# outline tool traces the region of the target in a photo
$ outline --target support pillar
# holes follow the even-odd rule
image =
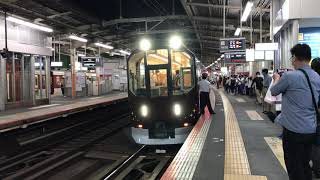
[[[45,58],[46,64],[45,62],[46,67],[45,68],[46,72],[45,70],[46,76],[46,85],[47,89],[46,93],[47,93],[48,102],[50,105],[51,101],[51,76],[50,69],[51,71],[50,66],[50,58],[46,56]]]
[[[70,52],[71,56],[70,55],[71,65],[71,72],[72,88],[72,98],[73,100],[76,96],[76,72],[75,68],[76,58],[77,57],[76,54],[76,49],[74,48],[69,50],[72,52]]]
[[[36,104],[35,88],[35,57],[32,55],[30,59],[31,63],[31,68],[30,66],[31,70],[30,68],[31,74],[30,72],[31,76],[31,79],[30,84],[31,82],[30,89],[32,101],[32,105],[35,106]]]
[[[5,61],[0,54],[0,111],[6,110],[5,109],[5,105],[6,99],[5,101],[6,96],[5,77],[6,72],[5,65]]]

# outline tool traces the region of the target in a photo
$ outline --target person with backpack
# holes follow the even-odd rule
[[[318,146],[314,146],[313,145],[311,158],[312,162],[312,170],[314,173],[316,177],[316,178],[320,178],[320,147]],[[312,60],[311,64],[311,68],[315,71],[320,75],[320,58],[316,58]]]
[[[251,87],[252,89],[255,85],[256,101],[258,104],[262,104],[262,96],[261,92],[262,94],[263,84],[263,79],[260,74],[260,72],[256,72],[256,76],[255,77],[252,81]]]
[[[230,81],[230,85],[231,95],[233,93],[235,96],[236,92],[235,93],[236,90],[236,84],[237,86],[236,82],[237,84],[235,76],[231,76]]]
[[[270,90],[272,96],[276,96],[282,93],[282,103],[281,112],[274,121],[283,127],[283,135],[282,139],[284,158],[288,175],[290,180],[312,180],[312,171],[309,162],[311,159],[312,151],[312,147],[320,137],[316,134],[317,122],[317,111],[316,107],[319,102],[320,92],[320,77],[309,65],[311,58],[311,48],[306,44],[296,44],[290,51],[292,56],[290,60],[295,70],[286,72],[281,76],[275,72],[273,76],[274,82]]]

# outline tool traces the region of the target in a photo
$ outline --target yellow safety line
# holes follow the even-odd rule
[[[224,180],[264,180],[268,179],[264,176],[252,176],[251,174],[250,167],[245,147],[239,126],[235,113],[232,106],[230,102],[223,92],[219,90],[223,103],[224,107],[225,119],[225,149]]]
[[[284,155],[282,147],[282,143],[281,139],[280,139],[276,137],[264,137],[265,140],[268,145],[280,163],[282,167],[283,167],[285,171],[287,171],[286,168],[284,159]]]

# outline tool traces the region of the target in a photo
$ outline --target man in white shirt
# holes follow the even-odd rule
[[[202,80],[198,83],[200,96],[200,112],[203,116],[204,112],[205,106],[207,106],[210,113],[211,114],[215,114],[215,113],[212,108],[210,101],[209,92],[210,94],[210,87],[211,83],[207,80],[207,76],[209,76],[205,73],[203,73],[202,76]]]

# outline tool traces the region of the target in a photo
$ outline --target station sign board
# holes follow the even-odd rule
[[[311,51],[312,58],[320,57],[320,28],[318,27],[309,27],[307,28],[300,28],[299,30],[299,34],[298,39],[299,43],[302,43],[310,45]]]
[[[101,61],[99,57],[80,57],[80,62],[81,62],[83,67],[92,67],[101,66]]]
[[[228,64],[239,64],[246,63],[246,52],[244,51],[245,52],[239,51],[241,52],[231,52],[225,53],[225,63]]]
[[[228,38],[220,39],[220,52],[224,52],[237,51],[245,51],[246,49],[246,42],[245,38],[241,38],[243,37],[239,38]]]

